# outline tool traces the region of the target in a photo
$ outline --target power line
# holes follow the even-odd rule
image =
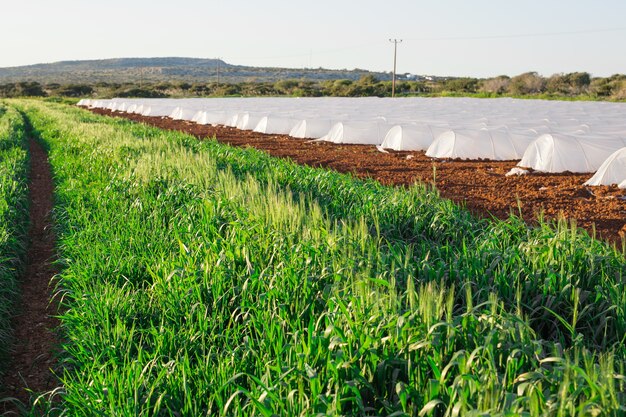
[[[546,37],[604,33],[626,31],[626,27],[616,27],[618,28],[594,29],[571,31],[549,32],[524,33],[510,34],[495,34],[475,36],[430,37],[416,38],[404,38],[404,40],[417,41],[446,41],[469,40],[509,39],[516,38]],[[364,43],[349,45],[343,47],[323,50],[315,50],[311,49],[308,53],[304,52],[291,54],[273,56],[257,57],[250,56],[244,57],[231,57],[231,59],[246,59],[267,60],[291,58],[306,57],[313,55],[321,55],[337,53],[344,51],[369,47],[380,42],[372,39]]]
[[[424,38],[404,38],[404,40],[423,42],[452,41],[464,41],[525,38],[569,36],[605,33],[620,32],[626,31],[626,27],[615,27],[613,28],[577,30],[573,31],[543,32],[506,34],[494,34],[474,36],[423,37]],[[368,40],[364,39],[364,43],[349,45],[343,47],[321,50],[310,49],[308,53],[304,52],[272,56],[261,56],[231,57],[232,60],[279,60],[283,59],[308,57],[311,63],[314,56],[327,55],[363,48],[370,48],[375,45],[382,45],[381,41],[372,39]]]
[[[413,38],[408,40],[417,41],[440,41],[463,40],[477,40],[502,39],[536,37],[565,36],[571,35],[588,34],[613,32],[622,31],[626,31],[626,28],[609,28],[605,29],[595,29],[575,31],[550,32],[526,33],[494,35],[474,36],[435,37],[423,38]]]

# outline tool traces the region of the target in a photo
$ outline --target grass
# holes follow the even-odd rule
[[[17,102],[48,149],[56,185],[55,216],[62,270],[58,289],[65,311],[61,319],[65,338],[60,406],[42,400],[33,415],[199,416],[204,415],[554,415],[625,415],[626,394],[624,335],[626,331],[625,263],[623,250],[599,242],[565,222],[529,228],[518,218],[501,221],[478,220],[421,184],[404,191],[333,172],[305,167],[252,150],[244,150],[124,121],[107,119],[63,105],[30,101]]]
[[[17,280],[22,269],[25,250],[28,221],[28,163],[27,144],[24,121],[22,115],[12,108],[0,102],[0,377],[10,351],[11,337],[11,319],[14,313],[15,301],[17,294]]]

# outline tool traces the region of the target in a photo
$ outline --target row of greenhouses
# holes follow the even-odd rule
[[[208,125],[220,125],[270,134],[281,134],[341,144],[358,144],[377,145],[381,150],[422,151],[428,156],[436,159],[494,160],[520,160],[518,166],[543,172],[556,173],[562,172],[595,173],[587,185],[617,185],[626,189],[626,104],[602,102],[571,102],[505,99],[439,98],[225,98],[197,99],[116,99],[109,100],[81,100],[78,105],[157,117],[167,117]]]

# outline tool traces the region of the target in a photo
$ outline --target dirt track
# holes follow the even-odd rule
[[[20,282],[20,296],[18,314],[13,320],[14,338],[10,363],[3,382],[4,391],[0,393],[0,398],[12,397],[27,405],[34,396],[53,389],[57,383],[51,369],[56,367],[55,352],[58,343],[53,330],[58,327],[58,320],[52,316],[58,314],[56,302],[51,302],[51,292],[50,282],[55,273],[55,269],[52,263],[54,259],[55,238],[51,225],[51,214],[53,206],[53,183],[50,168],[45,150],[35,139],[31,138],[29,143],[31,164],[30,185],[30,212],[29,245],[26,257],[26,267]],[[17,413],[19,409],[17,404],[6,402],[0,408],[0,413],[5,412]]]
[[[506,177],[505,173],[515,166],[516,161],[503,162],[483,161],[434,161],[422,152],[399,152],[381,153],[374,146],[354,145],[340,145],[296,139],[283,135],[270,135],[224,127],[206,126],[184,121],[122,113],[99,109],[93,112],[127,118],[166,129],[184,131],[201,138],[216,137],[218,141],[236,146],[250,146],[266,151],[272,156],[289,158],[299,163],[317,167],[327,167],[343,172],[349,172],[359,177],[371,177],[385,184],[396,185],[408,185],[417,181],[434,182],[444,197],[463,204],[476,214],[506,218],[510,212],[521,213],[526,220],[532,222],[541,210],[547,218],[554,218],[561,213],[567,218],[576,220],[578,225],[592,231],[595,223],[596,234],[603,238],[619,242],[626,237],[626,190],[619,190],[616,186],[586,187],[582,185],[591,175],[587,174],[545,174],[535,173],[531,175]]]

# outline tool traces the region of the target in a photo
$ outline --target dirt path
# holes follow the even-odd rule
[[[14,338],[10,365],[2,385],[5,391],[0,394],[0,398],[13,397],[27,405],[32,394],[27,390],[31,390],[36,394],[53,389],[57,383],[50,369],[54,366],[54,350],[56,346],[56,339],[53,331],[58,325],[58,321],[50,315],[56,314],[56,307],[50,301],[53,288],[48,285],[55,272],[52,262],[54,256],[55,239],[52,228],[50,215],[53,207],[53,184],[47,156],[41,145],[31,138],[29,143],[31,164],[31,175],[29,188],[30,198],[30,216],[29,245],[26,257],[26,267],[20,283],[20,299],[18,303],[18,316],[13,320]],[[1,411],[16,411],[11,404],[6,404],[7,409]]]
[[[554,218],[561,214],[570,219],[575,219],[578,225],[618,244],[626,237],[626,190],[620,190],[615,186],[587,187],[582,184],[592,175],[567,173],[557,174],[536,173],[525,176],[504,176],[518,161],[439,161],[426,157],[424,152],[398,152],[380,153],[374,146],[358,145],[341,145],[297,139],[284,135],[270,135],[220,126],[201,125],[184,121],[122,113],[96,109],[95,113],[122,117],[167,129],[184,131],[200,138],[215,137],[220,141],[234,146],[253,147],[263,150],[273,156],[289,158],[299,163],[317,167],[326,167],[342,172],[349,172],[359,177],[373,178],[384,184],[402,186],[412,184],[418,180],[430,183],[435,182],[443,197],[465,205],[475,214],[505,218],[512,212],[522,215],[526,221],[533,222],[537,217],[538,212],[543,211],[545,218]]]

